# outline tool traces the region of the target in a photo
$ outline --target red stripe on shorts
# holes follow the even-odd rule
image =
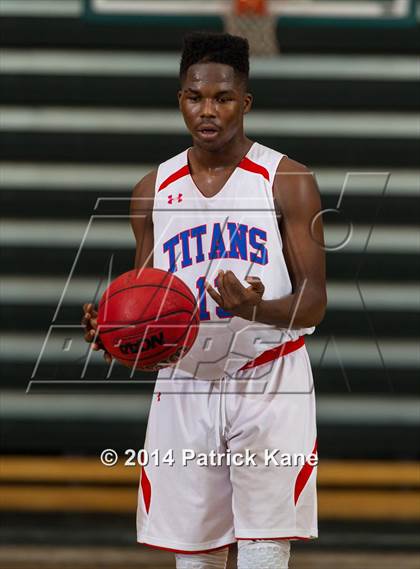
[[[189,166],[187,163],[186,165],[180,168],[180,169],[173,173],[164,180],[161,184],[158,190],[159,191],[161,191],[172,183],[181,178],[187,175],[190,173]]]
[[[294,495],[294,501],[295,505],[296,505],[300,495],[304,488],[313,470],[314,466],[309,464],[305,462],[298,474],[295,484]],[[314,448],[311,454],[315,455],[317,451],[317,440],[315,440]]]
[[[141,485],[142,493],[146,511],[147,515],[149,513],[151,498],[151,485],[146,473],[145,469],[143,466],[141,473]]]
[[[241,371],[246,370],[269,362],[284,356],[295,351],[301,347],[305,344],[304,337],[303,335],[296,340],[287,342],[281,345],[266,351],[256,358],[248,362],[238,370]]]

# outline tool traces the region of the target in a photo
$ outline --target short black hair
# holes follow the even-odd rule
[[[239,36],[231,35],[227,33],[209,32],[192,32],[184,36],[184,42],[180,66],[180,79],[182,81],[186,74],[189,67],[197,63],[207,63],[212,62],[225,64],[230,66],[239,74],[246,84],[249,76],[249,44],[247,39]]]

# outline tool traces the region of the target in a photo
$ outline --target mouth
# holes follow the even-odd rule
[[[204,126],[200,127],[197,131],[201,138],[206,140],[210,140],[214,138],[218,135],[219,131],[217,128],[210,125],[206,126]]]

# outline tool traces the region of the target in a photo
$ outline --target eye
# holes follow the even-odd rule
[[[231,99],[233,98],[226,97],[222,97],[218,99],[220,101],[218,102],[225,103],[233,100]]]
[[[196,102],[199,100],[199,96],[195,95],[190,95],[186,98],[191,101]]]

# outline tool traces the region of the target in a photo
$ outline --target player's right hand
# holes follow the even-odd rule
[[[104,359],[109,365],[112,361],[112,357],[105,349],[97,334],[97,312],[94,307],[92,303],[85,303],[83,306],[83,317],[81,323],[84,327],[84,337],[85,341],[92,344],[92,349],[96,351],[103,350],[104,352]]]
[[[83,306],[83,315],[81,323],[84,327],[84,337],[85,341],[92,344],[92,349],[95,351],[103,350],[105,360],[109,365],[113,359],[110,353],[106,351],[97,333],[97,311],[92,303],[85,303]],[[175,354],[164,361],[154,366],[146,367],[142,368],[142,371],[149,372],[154,372],[174,364],[179,360],[179,354]]]

